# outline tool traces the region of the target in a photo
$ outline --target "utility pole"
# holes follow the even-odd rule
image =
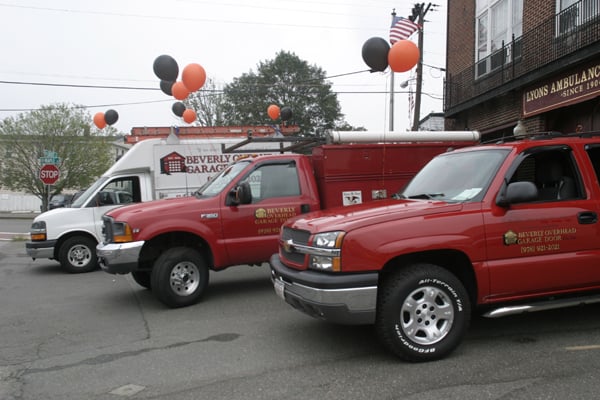
[[[394,131],[394,73],[395,72],[391,71],[390,78],[390,86],[389,117],[389,131],[392,132]],[[392,16],[392,21],[394,21],[394,17],[397,15],[394,8],[391,14]]]
[[[420,116],[421,97],[422,87],[423,57],[423,43],[424,39],[423,36],[425,17],[426,14],[432,5],[430,2],[425,9],[425,3],[419,3],[414,6],[412,10],[412,15],[408,18],[414,21],[416,19],[420,27],[418,34],[418,48],[420,53],[416,71],[416,83],[415,104],[412,131],[417,131],[419,126]]]

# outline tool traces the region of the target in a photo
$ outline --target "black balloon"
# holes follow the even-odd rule
[[[283,121],[287,121],[291,119],[292,117],[292,110],[289,106],[285,106],[281,108],[280,113],[280,117]]]
[[[115,110],[111,109],[110,109],[105,112],[104,117],[105,121],[108,125],[112,125],[117,122],[118,118],[118,114]]]
[[[374,37],[367,40],[362,47],[362,56],[365,63],[370,67],[372,71],[384,71],[388,66],[388,55],[390,48],[389,44],[385,39],[378,37]]]
[[[184,103],[182,102],[175,102],[172,106],[172,110],[175,115],[179,117],[182,117],[183,114],[186,109],[186,107]]]
[[[166,94],[170,96],[172,96],[172,87],[175,82],[173,81],[169,81],[161,80],[160,83],[160,89]]]
[[[153,66],[154,72],[159,79],[166,81],[176,81],[178,76],[179,70],[178,65],[174,58],[170,56],[166,55],[161,55],[155,59]]]

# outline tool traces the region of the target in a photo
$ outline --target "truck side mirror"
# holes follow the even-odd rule
[[[538,190],[534,183],[527,181],[521,181],[519,182],[514,182],[507,185],[503,191],[502,189],[496,200],[496,205],[503,207],[507,207],[511,204],[535,201],[538,199]]]
[[[250,204],[252,201],[252,195],[250,186],[248,182],[244,181],[245,182],[241,182],[231,190],[229,194],[228,205],[236,206],[242,204]]]

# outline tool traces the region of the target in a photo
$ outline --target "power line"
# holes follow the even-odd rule
[[[8,81],[0,80],[0,84],[7,84],[37,86],[60,87],[95,89],[126,90],[161,91],[158,87],[154,88],[148,87],[128,86],[94,85],[52,83],[17,81]],[[134,102],[94,105],[74,106],[74,108],[80,108],[84,109],[148,104],[164,102],[171,102],[175,99],[166,99],[162,100],[155,100]],[[318,81],[368,72],[372,71],[369,69],[364,70],[342,73],[325,77],[312,79],[303,82],[293,83],[289,84],[294,86],[315,87],[320,86],[306,82]],[[387,91],[332,91],[335,95],[342,94],[359,94],[363,95],[370,94],[387,94]],[[25,112],[39,110],[39,108],[19,108],[15,109],[0,109],[0,112]],[[225,93],[223,89],[202,89],[201,92],[216,95]],[[256,87],[272,86],[275,84],[253,84],[242,86],[246,89],[250,89]],[[443,100],[442,96],[428,93],[421,93],[435,100]],[[396,93],[410,93],[401,91]]]
[[[113,17],[139,18],[192,22],[206,22],[222,24],[223,23],[241,25],[239,24],[248,25],[273,26],[279,27],[292,28],[315,29],[315,28],[341,30],[356,30],[356,27],[349,27],[325,25],[307,25],[295,24],[289,19],[281,23],[264,21],[234,20],[206,18],[183,17],[179,16],[175,17],[167,16],[144,15],[138,14],[124,13],[101,11],[91,11],[72,9],[44,7],[27,6],[12,4],[0,3],[0,7],[27,9],[41,11],[46,11],[68,13],[80,14],[99,15]],[[360,30],[373,30],[374,28],[360,26]],[[314,14],[314,10],[310,11],[306,11]]]

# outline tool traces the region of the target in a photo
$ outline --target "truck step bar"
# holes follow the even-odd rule
[[[484,317],[491,318],[495,318],[524,313],[541,311],[592,304],[600,302],[600,294],[595,294],[589,296],[551,300],[552,301],[537,302],[529,304],[522,304],[497,308],[484,313]]]

